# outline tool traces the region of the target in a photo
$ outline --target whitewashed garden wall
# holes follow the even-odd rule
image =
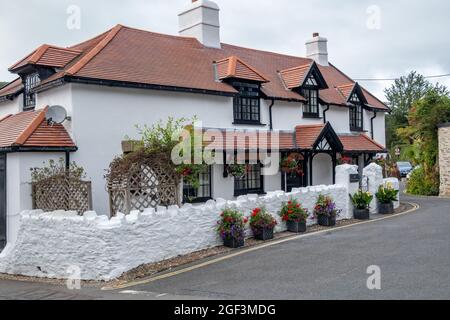
[[[94,212],[87,212],[82,216],[78,216],[76,212],[59,211],[46,213],[39,211],[26,211],[21,213],[21,222],[16,242],[9,245],[0,255],[0,273],[4,273],[53,278],[67,278],[69,269],[80,268],[81,278],[85,280],[110,280],[116,278],[125,272],[144,264],[156,262],[220,245],[222,243],[215,230],[221,211],[226,207],[237,208],[248,216],[255,207],[264,206],[273,214],[279,223],[275,232],[286,231],[285,225],[277,215],[283,203],[291,197],[297,199],[312,213],[317,197],[321,194],[332,196],[342,213],[338,219],[349,219],[353,217],[348,195],[351,189],[356,191],[355,185],[349,184],[349,175],[355,171],[355,166],[344,165],[337,168],[338,185],[320,186],[296,189],[292,193],[272,192],[263,197],[253,196],[243,196],[234,201],[227,201],[219,199],[200,206],[186,205],[180,208],[176,206],[167,208],[149,209],[142,212],[134,212],[127,216],[119,215],[110,219],[103,215],[98,215]],[[308,225],[315,224],[314,218],[310,217]]]

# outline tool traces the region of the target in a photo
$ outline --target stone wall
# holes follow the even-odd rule
[[[285,231],[286,227],[277,215],[283,203],[290,198],[298,199],[311,213],[319,194],[331,195],[342,213],[339,219],[346,219],[350,217],[348,205],[348,189],[342,185],[320,186],[294,190],[292,193],[276,192],[270,193],[263,197],[251,196],[240,197],[235,201],[227,201],[219,199],[200,206],[184,205],[181,209],[176,206],[167,208],[149,209],[142,212],[135,212],[126,216],[121,214],[110,219],[106,215],[99,216],[94,212],[87,212],[82,216],[77,216],[75,212],[60,211],[45,213],[41,211],[26,211],[21,214],[21,223],[16,244],[9,244],[0,257],[0,272],[20,275],[54,278],[65,278],[69,277],[68,270],[81,269],[81,278],[87,280],[108,280],[116,278],[125,272],[144,264],[156,262],[219,245],[221,241],[215,230],[221,211],[226,207],[236,208],[248,216],[253,208],[263,205],[272,213],[279,223],[275,232]],[[317,223],[311,215],[308,221],[309,225]],[[247,235],[251,237],[251,231],[247,229]]]
[[[444,124],[439,129],[439,155],[440,177],[441,182],[440,187],[440,196],[450,196],[450,124]]]

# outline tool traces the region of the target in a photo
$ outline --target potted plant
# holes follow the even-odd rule
[[[231,164],[228,166],[228,170],[227,170],[230,175],[236,178],[241,178],[246,174],[247,170],[247,165],[243,164]]]
[[[341,212],[336,207],[335,203],[331,197],[322,195],[319,195],[314,211],[314,215],[317,219],[320,226],[324,226],[331,227],[336,225],[336,221],[337,215]]]
[[[394,212],[394,206],[393,202],[398,200],[397,196],[398,196],[399,191],[394,189],[391,183],[388,183],[386,186],[382,185],[376,194],[376,197],[378,201],[378,212],[381,214],[393,214]]]
[[[308,210],[302,207],[300,203],[296,199],[292,199],[286,203],[284,203],[280,212],[280,217],[281,215],[282,220],[286,222],[288,231],[298,233],[306,232],[307,228],[306,223],[308,216]]]
[[[264,207],[262,208],[257,208],[253,210],[251,215],[250,222],[250,226],[256,239],[265,241],[268,240],[273,239],[274,235],[274,229],[277,224],[276,220],[272,216]]]
[[[370,219],[370,210],[369,212],[370,204],[373,199],[373,195],[369,192],[365,192],[360,189],[359,191],[352,196],[351,194],[350,197],[354,206],[354,218],[360,220],[366,220]]]
[[[218,222],[217,230],[224,243],[225,247],[236,248],[243,247],[245,243],[245,226],[248,221],[239,211],[232,209],[227,208],[221,213],[221,218]]]

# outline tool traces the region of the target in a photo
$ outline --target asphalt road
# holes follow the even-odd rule
[[[79,291],[72,291],[56,286],[5,281],[0,281],[0,299],[204,299],[231,299],[235,300],[256,299],[450,299],[450,200],[419,198],[402,199],[420,204],[420,210],[410,214],[290,241],[259,250],[251,252],[178,275],[120,290],[110,291],[102,291],[96,288],[85,288]],[[372,265],[380,268],[381,290],[368,290],[367,285],[368,276],[367,269]]]

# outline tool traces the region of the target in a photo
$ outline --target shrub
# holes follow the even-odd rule
[[[340,212],[340,210],[338,210],[334,201],[331,197],[322,195],[319,195],[314,211],[314,215],[316,218],[320,216],[325,216],[333,218],[337,217]]]
[[[222,240],[230,239],[234,239],[238,241],[245,239],[245,226],[249,220],[242,215],[239,211],[232,209],[228,208],[222,211],[221,218],[218,222],[217,230]]]
[[[252,230],[255,235],[262,233],[263,229],[273,229],[277,224],[276,220],[275,220],[271,214],[267,212],[266,208],[262,207],[263,208],[257,208],[253,210],[251,215],[250,222],[250,226]]]
[[[55,178],[60,178],[67,177],[71,179],[80,180],[84,179],[86,176],[85,170],[74,162],[71,163],[67,171],[65,159],[61,158],[57,161],[53,160],[49,160],[48,163],[44,162],[44,166],[40,168],[31,168],[31,179],[33,183],[40,182],[48,179]]]
[[[373,195],[369,192],[365,192],[360,189],[359,191],[352,196],[351,194],[350,197],[353,204],[357,209],[361,210],[368,209],[373,199]]]
[[[376,196],[379,202],[383,204],[388,204],[392,202],[393,201],[398,201],[398,197],[397,196],[399,192],[399,191],[394,189],[392,185],[393,184],[388,183],[387,186],[381,185],[376,195]]]
[[[407,192],[410,194],[416,195],[435,196],[439,195],[439,178],[437,174],[433,175],[434,174],[427,174],[422,166],[415,168],[411,174],[410,178],[407,183]]]
[[[280,212],[280,215],[283,221],[288,222],[286,221],[299,222],[305,222],[309,216],[308,211],[307,209],[302,207],[298,200],[292,199],[286,203],[284,203]]]

